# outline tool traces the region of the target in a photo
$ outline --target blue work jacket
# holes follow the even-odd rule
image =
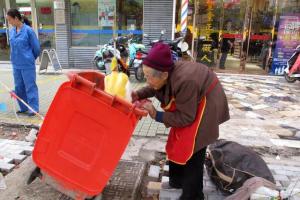
[[[40,46],[39,42],[35,33],[31,27],[26,25],[24,23],[21,29],[17,34],[16,30],[16,26],[10,30],[10,40],[11,56],[11,60],[12,64],[15,69],[34,69],[35,67],[35,61],[38,56],[39,56],[40,52]]]

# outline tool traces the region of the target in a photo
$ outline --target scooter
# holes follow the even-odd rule
[[[128,57],[128,53],[126,48],[124,44],[124,42],[128,38],[124,37],[116,37],[118,38],[111,39],[108,44],[103,45],[99,45],[99,50],[97,50],[94,56],[93,61],[94,64],[97,69],[106,74],[110,74],[111,73],[111,69],[110,68],[113,57],[117,59],[118,63],[118,67],[119,71],[121,71],[127,74],[129,73],[128,71],[128,67],[126,63]]]
[[[185,53],[193,59],[189,50],[188,51],[189,47],[188,44],[184,41],[184,37],[179,37],[172,41],[168,43],[167,43],[170,47],[171,52],[173,61],[175,62],[181,59],[183,55]],[[142,68],[142,60],[149,54],[142,49],[139,49],[136,54],[136,56],[133,63],[132,61],[133,67],[135,71],[135,76],[137,80],[142,81],[144,80],[144,74]],[[150,40],[149,36],[146,34],[144,34],[144,38],[146,38],[150,41],[148,45],[146,46],[152,47],[157,43],[164,42],[163,38],[166,31],[162,30],[159,39],[154,40]]]
[[[135,78],[139,81],[141,82],[145,80],[143,71],[142,64],[143,59],[147,56],[148,53],[147,52],[142,50],[138,50],[136,53],[136,55],[134,59],[131,63],[131,67],[129,67],[129,69],[133,69],[134,70]]]
[[[300,45],[298,45],[290,59],[287,61],[287,65],[284,71],[284,76],[287,82],[292,83],[296,81],[296,80],[300,81]]]
[[[184,54],[188,55],[193,61],[193,57],[191,56],[191,52],[189,51],[189,47],[188,43],[184,41],[184,37],[179,37],[170,42],[169,45],[171,49],[173,57],[173,60],[177,59],[174,56],[178,55],[177,60],[183,59],[181,58],[185,55]]]
[[[137,80],[141,82],[145,80],[144,77],[144,75],[142,67],[142,63],[143,59],[147,56],[146,47],[145,45],[142,44],[132,43],[132,39],[129,39],[128,42],[129,52],[130,56],[129,65],[128,69],[134,73]],[[157,43],[159,42],[163,42],[163,37],[165,32],[166,31],[162,30],[159,39],[155,40],[151,40],[150,39],[148,35],[146,34],[143,35],[143,37],[149,40],[150,40],[150,41],[148,45],[146,46],[152,47]]]
[[[144,57],[146,51],[144,50],[146,49],[145,45],[133,42],[133,37],[131,37],[128,41],[129,56],[129,60],[128,67],[129,71],[134,73],[135,77],[138,81],[142,81],[144,80],[144,76],[142,68],[142,61],[145,56]]]

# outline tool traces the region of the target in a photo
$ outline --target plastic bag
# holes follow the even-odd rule
[[[128,76],[125,73],[113,71],[113,72],[105,77],[105,91],[110,94],[118,96],[127,100],[128,100],[130,103],[132,99],[131,97],[131,93],[132,91]]]
[[[281,195],[283,199],[296,200],[300,200],[300,178],[297,180],[295,180],[291,182],[289,186],[285,190],[281,192]]]
[[[250,200],[275,200],[280,199],[279,196],[280,196],[279,191],[273,190],[269,188],[265,187],[259,187],[255,192],[255,193],[251,195]]]

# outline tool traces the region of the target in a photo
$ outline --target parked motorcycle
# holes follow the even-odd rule
[[[295,50],[295,51],[291,57],[287,62],[287,65],[284,71],[284,76],[287,82],[292,83],[296,81],[296,80],[300,81],[300,44]]]
[[[135,77],[138,81],[144,81],[144,75],[142,67],[142,63],[143,59],[147,56],[146,46],[143,44],[141,44],[133,42],[133,38],[129,36],[130,39],[128,40],[129,58],[130,58],[129,61],[128,68],[131,73],[134,73]],[[150,40],[149,44],[146,45],[150,47],[151,47],[156,43],[161,42],[163,41],[164,31],[161,31],[161,35],[160,35],[159,39],[155,40]],[[144,34],[143,36],[144,38],[148,38],[150,37],[146,34]]]
[[[135,77],[138,81],[142,81],[144,80],[144,76],[142,68],[142,61],[146,54],[146,49],[145,45],[133,42],[133,37],[131,37],[128,41],[129,58],[129,62],[128,67],[129,71],[134,73]]]
[[[175,62],[181,59],[182,57],[185,53],[192,58],[191,54],[188,49],[190,49],[189,48],[188,44],[184,41],[184,37],[179,37],[172,41],[168,43],[167,43],[170,47],[171,52],[173,61]],[[147,52],[144,52],[146,51],[139,49],[141,50],[138,50],[136,55],[137,55],[135,59],[135,68],[134,66],[135,71],[136,79],[140,81],[144,80],[144,74],[142,68],[142,60],[147,56]],[[159,39],[155,40],[150,40],[149,44],[147,46],[153,47],[156,43],[164,42],[163,38],[165,33],[164,29],[163,31],[162,29]],[[144,38],[150,39],[148,38],[150,37],[146,34],[144,34]]]
[[[135,57],[133,61],[131,62],[132,66],[128,68],[134,70],[135,78],[139,81],[143,81],[145,80],[143,71],[142,64],[143,59],[147,56],[148,53],[147,52],[142,50],[138,50]]]
[[[94,56],[93,61],[95,67],[101,71],[106,74],[110,74],[111,72],[110,66],[113,58],[116,57],[116,58],[118,62],[118,70],[128,74],[128,68],[126,64],[127,59],[128,57],[128,53],[126,48],[125,43],[127,39],[126,37],[118,37],[110,40],[108,44],[103,45],[99,45],[99,50],[97,50]]]
[[[132,34],[128,36],[122,36],[112,40],[107,44],[99,46],[99,50],[97,50],[93,59],[93,62],[97,69],[101,71],[106,74],[110,74],[111,72],[110,67],[113,56],[117,58],[119,71],[122,71],[129,75],[133,72],[135,74],[135,78],[139,81],[144,81],[144,74],[142,68],[142,60],[147,56],[146,47],[145,45],[133,42]],[[167,43],[170,47],[172,55],[174,61],[180,60],[184,53],[190,55],[188,52],[188,44],[184,41],[184,37],[180,37],[168,43]],[[159,39],[151,40],[147,46],[151,47],[155,44],[160,42],[164,42],[163,38],[166,31],[162,30]],[[144,33],[143,37],[149,39],[148,35]],[[129,61],[128,58],[128,51],[129,53]],[[126,47],[128,44],[128,50]]]
[[[184,37],[179,37],[168,43],[169,47],[170,46],[173,58],[173,60],[179,60],[186,54],[192,58],[189,49],[188,43],[184,41]]]

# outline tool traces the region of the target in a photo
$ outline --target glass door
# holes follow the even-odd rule
[[[222,7],[221,14],[219,19],[220,23],[220,31],[219,56],[219,69],[229,71],[235,72],[239,70],[240,66],[241,55],[243,32],[243,27],[246,10],[247,4],[247,0],[222,0]]]
[[[257,71],[268,70],[268,61],[270,57],[271,53],[272,43],[272,35],[275,7],[275,0],[253,0],[252,5],[250,5],[249,13],[250,21],[248,34],[244,43],[247,48],[243,49],[247,49],[246,70],[249,71]]]
[[[8,25],[6,19],[6,8],[5,3],[4,1],[0,1],[0,61],[9,61],[10,57],[9,39],[8,32]]]
[[[55,36],[54,19],[54,15],[53,0],[35,0],[36,9],[37,17],[38,30],[39,38],[42,50],[45,49],[50,49],[55,48]]]

